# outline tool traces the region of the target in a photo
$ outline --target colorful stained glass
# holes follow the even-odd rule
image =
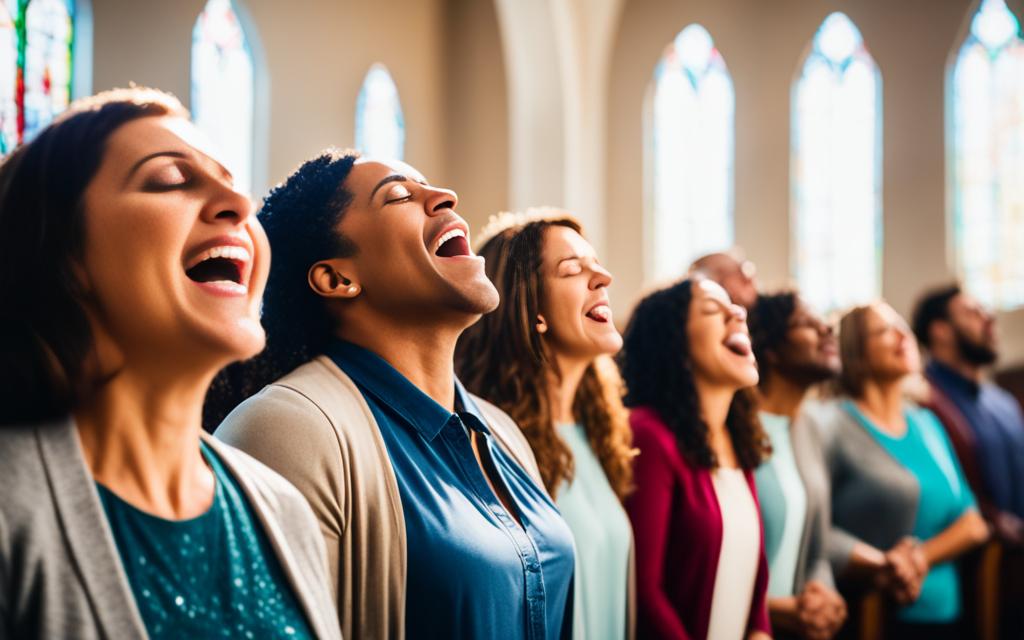
[[[727,249],[734,241],[733,218],[734,94],[730,72],[707,30],[697,23],[684,28],[666,49],[654,72],[649,137],[651,193],[651,276],[658,280],[680,277],[693,259],[709,252]]]
[[[193,29],[191,72],[191,96],[192,114],[196,125],[210,137],[224,164],[233,175],[236,188],[248,192],[252,187],[254,119],[254,66],[251,52],[242,26],[230,0],[208,0]]]
[[[801,294],[820,310],[833,310],[868,301],[880,294],[882,237],[881,210],[881,76],[855,25],[842,12],[829,14],[816,33],[793,89],[791,177],[795,244],[794,267]]]
[[[71,96],[73,23],[72,18],[73,6],[66,0],[30,0],[24,10],[25,45],[23,66],[24,90],[22,99],[23,115],[23,140],[29,140],[69,105]]]
[[[1002,0],[983,0],[972,19],[969,32],[959,51],[951,72],[952,144],[951,170],[953,234],[959,272],[969,290],[986,303],[1000,309],[1009,309],[1024,306],[1024,42],[1021,38],[1019,22]]]
[[[17,89],[19,72],[18,56],[19,52],[19,37],[13,17],[17,15],[17,9],[12,13],[6,1],[0,0],[0,155],[5,154],[16,146],[19,138]]]
[[[391,76],[383,64],[374,64],[367,74],[357,98],[355,132],[356,147],[367,156],[379,158],[402,160],[404,155],[405,125],[397,88]]]

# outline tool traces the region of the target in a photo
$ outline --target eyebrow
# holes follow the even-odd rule
[[[127,182],[141,166],[153,159],[160,157],[172,157],[181,159],[185,159],[187,157],[185,153],[179,151],[169,150],[164,150],[152,153],[145,156],[136,162],[131,168],[128,173],[125,181]]]
[[[372,201],[377,191],[387,184],[395,182],[402,182],[411,181],[425,186],[429,184],[425,179],[410,178],[402,174],[392,174],[382,179],[373,189],[369,197],[369,201]]]

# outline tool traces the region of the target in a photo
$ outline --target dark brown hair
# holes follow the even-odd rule
[[[570,449],[555,431],[547,387],[558,374],[556,363],[535,326],[543,293],[542,254],[546,231],[555,225],[581,232],[581,227],[575,219],[563,213],[509,227],[488,240],[478,253],[486,259],[487,273],[502,297],[499,307],[462,334],[456,353],[456,370],[462,382],[473,392],[495,403],[518,423],[534,452],[546,487],[553,497],[563,481],[571,481],[574,473],[574,460]],[[586,369],[573,402],[574,417],[585,429],[589,442],[617,496],[621,499],[630,492],[632,481],[631,459],[634,455],[627,417],[621,402],[619,378],[609,358],[599,358]]]
[[[30,141],[14,150],[0,165],[0,365],[0,424],[37,422],[66,416],[101,382],[88,372],[88,363],[94,348],[94,339],[83,302],[84,292],[77,273],[85,246],[83,195],[101,165],[109,138],[120,127],[141,117],[170,115],[188,118],[187,112],[174,96],[152,89],[135,87],[108,91],[78,101]]]
[[[700,399],[695,382],[687,329],[692,293],[692,279],[687,279],[647,295],[636,307],[624,334],[624,348],[617,356],[626,386],[625,404],[629,407],[645,406],[654,410],[674,434],[680,453],[692,464],[705,468],[716,468],[718,461],[708,441],[709,429],[702,416]],[[726,425],[741,467],[745,469],[756,469],[771,449],[758,418],[751,390],[743,389],[734,394],[726,420]]]

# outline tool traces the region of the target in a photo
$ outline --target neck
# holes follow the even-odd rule
[[[901,425],[903,420],[903,405],[904,399],[902,381],[901,377],[887,380],[870,380],[865,384],[862,395],[858,400],[859,405],[873,417],[879,420],[886,426]]]
[[[413,384],[436,402],[450,411],[455,411],[454,358],[456,343],[466,325],[410,324],[397,324],[386,320],[370,322],[351,322],[346,319],[338,333],[340,338],[372,351],[386,361]]]
[[[714,385],[698,379],[695,382],[699,399],[701,414],[712,436],[719,434],[726,433],[726,422],[731,404],[737,390],[727,387]]]
[[[213,476],[203,459],[199,447],[203,403],[206,391],[215,372],[209,371],[155,375],[126,366],[93,395],[87,403],[76,410],[74,416],[86,463],[96,480],[139,508],[169,518],[190,517],[202,512],[212,500]]]
[[[552,413],[552,419],[555,424],[569,424],[575,422],[575,417],[573,409],[576,394],[583,376],[590,364],[589,360],[574,359],[555,356],[559,374],[549,373],[549,381],[547,387],[549,401]]]
[[[982,382],[982,367],[978,365],[967,362],[962,358],[958,357],[954,354],[948,353],[944,350],[936,350],[932,355],[934,360],[944,365],[957,372],[964,377],[977,383]]]
[[[791,421],[794,420],[808,391],[809,386],[797,382],[789,378],[776,374],[766,378],[759,390],[761,395],[761,410],[777,415],[789,417]]]

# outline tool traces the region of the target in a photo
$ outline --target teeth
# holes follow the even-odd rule
[[[611,316],[611,309],[606,305],[599,305],[590,310],[588,314],[595,319],[606,321],[610,320]]]
[[[436,241],[434,251],[435,253],[447,241],[455,237],[466,237],[466,233],[461,229],[456,228],[445,233]]]
[[[199,255],[193,262],[194,266],[206,260],[218,258],[247,262],[250,260],[250,254],[245,248],[233,245],[225,245],[211,248]]]

